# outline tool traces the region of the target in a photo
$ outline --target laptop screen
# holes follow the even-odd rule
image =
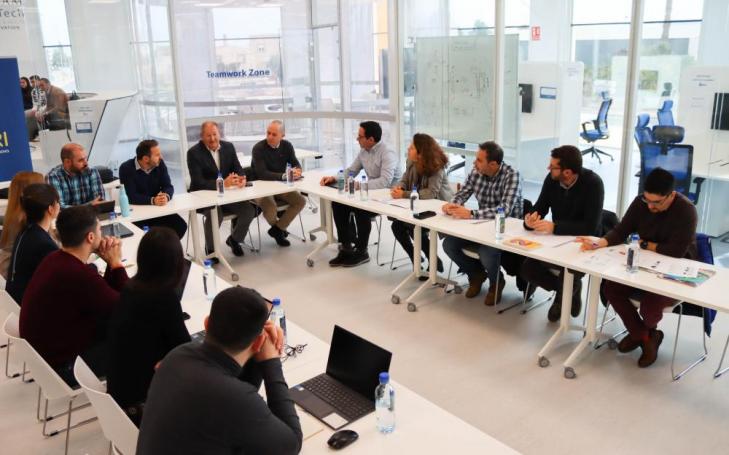
[[[375,389],[379,383],[379,373],[389,371],[392,354],[368,341],[340,327],[335,324],[328,360],[326,373],[373,402]]]

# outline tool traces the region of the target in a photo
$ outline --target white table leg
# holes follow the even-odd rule
[[[575,378],[576,374],[574,370],[579,358],[586,348],[595,342],[598,338],[597,323],[597,317],[599,302],[599,290],[602,279],[598,276],[589,275],[589,289],[587,301],[587,318],[585,330],[585,336],[575,348],[567,359],[564,364],[566,378],[571,379]]]
[[[571,330],[571,316],[570,312],[571,308],[571,297],[572,293],[574,276],[570,273],[564,273],[560,325],[558,329],[538,353],[538,362],[539,366],[544,367],[550,366],[548,356],[551,351],[567,332]]]
[[[414,236],[413,269],[396,287],[392,292],[391,301],[394,304],[399,304],[401,301],[399,294],[402,288],[409,284],[412,280],[416,279],[420,276],[421,262],[421,245],[422,231],[421,227],[416,225],[414,228]],[[429,286],[429,282],[425,282],[413,293],[404,300],[408,303],[408,308],[415,305],[411,303],[413,298],[417,296],[424,288],[425,286]]]
[[[306,257],[306,264],[310,267],[314,267],[314,261],[313,257],[318,253],[329,246],[330,244],[335,243],[333,231],[332,206],[331,201],[320,197],[320,217],[322,224],[322,228],[310,232],[310,234],[318,230],[322,230],[326,232],[327,237],[325,241],[317,245]]]
[[[190,210],[188,218],[190,221],[190,230],[188,235],[192,238],[193,248],[193,255],[194,261],[203,266],[203,255],[200,247],[199,232],[201,231],[197,214],[196,210]]]
[[[220,235],[219,222],[217,207],[213,207],[210,212],[211,214],[213,246],[214,250],[212,254],[207,257],[216,257],[219,261],[230,273],[232,281],[238,281],[239,277],[237,273],[232,268],[222,253]]]

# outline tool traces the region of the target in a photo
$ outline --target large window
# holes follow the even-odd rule
[[[66,11],[64,3],[52,0],[37,0],[43,38],[43,46],[49,74],[40,77],[48,77],[52,84],[69,92],[76,89],[76,85],[71,46],[66,18]]]

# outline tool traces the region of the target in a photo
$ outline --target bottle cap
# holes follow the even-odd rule
[[[142,228],[145,233],[149,231],[150,228],[148,227],[150,226],[144,225],[143,228]]]
[[[379,381],[381,384],[385,384],[389,382],[389,373],[387,372],[381,372],[379,375]]]
[[[272,300],[272,304],[274,307],[280,305],[280,298],[275,298]]]
[[[204,266],[207,267],[211,267],[212,265],[212,260],[210,259],[205,259],[204,262]]]
[[[638,234],[637,233],[633,233],[631,236],[631,240],[637,241],[640,238]]]
[[[115,220],[116,218],[116,214],[115,212],[111,212],[109,215],[109,220]]]

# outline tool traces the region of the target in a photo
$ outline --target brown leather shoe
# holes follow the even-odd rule
[[[658,349],[663,339],[664,335],[662,331],[655,329],[650,331],[648,339],[642,341],[641,346],[643,352],[638,361],[638,366],[642,368],[648,367],[656,361]]]
[[[502,276],[499,280],[498,289],[498,293],[494,284],[491,285],[485,298],[484,303],[487,306],[494,306],[495,304],[500,302],[505,285],[505,281]]]
[[[618,351],[622,353],[626,353],[631,352],[641,346],[641,341],[636,341],[628,334],[618,343],[617,347]]]
[[[469,286],[465,294],[466,298],[472,298],[476,296],[480,293],[482,286],[487,277],[486,271],[482,271],[469,276]]]

